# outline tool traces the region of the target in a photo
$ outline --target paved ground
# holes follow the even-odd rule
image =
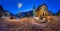
[[[11,19],[3,18],[5,19],[0,19],[0,31],[60,31],[59,28],[60,30],[60,17],[54,16],[48,16],[47,19],[48,17],[48,21],[44,22],[46,20],[36,20],[31,17],[29,17],[21,19],[15,20],[17,19]],[[40,23],[40,21],[43,21],[43,23]]]

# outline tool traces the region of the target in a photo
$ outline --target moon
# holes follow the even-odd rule
[[[20,2],[18,5],[18,8],[21,8],[22,4]]]

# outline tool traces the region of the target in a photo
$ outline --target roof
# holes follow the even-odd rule
[[[36,11],[40,11],[38,10],[44,5],[47,7],[47,5],[45,3],[41,5],[38,6]]]

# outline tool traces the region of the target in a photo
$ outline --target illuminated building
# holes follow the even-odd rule
[[[48,10],[48,8],[46,4],[41,4],[43,5],[39,5],[36,11],[36,17],[40,17],[39,18],[43,17],[47,17],[49,13]]]

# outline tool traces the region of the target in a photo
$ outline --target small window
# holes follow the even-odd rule
[[[47,8],[43,9],[46,10],[47,10]]]

